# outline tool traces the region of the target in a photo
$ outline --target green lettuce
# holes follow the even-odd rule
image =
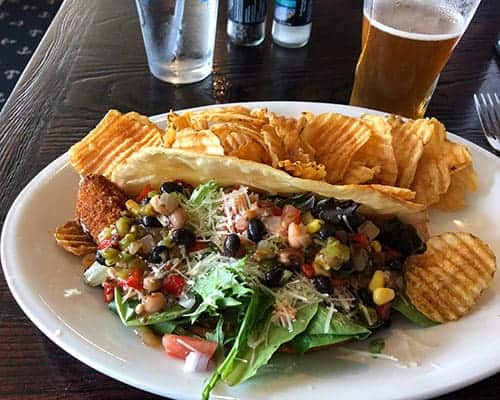
[[[428,318],[414,307],[407,297],[399,292],[392,304],[392,308],[396,309],[398,311],[409,320],[422,327],[430,327],[435,326],[440,324]]]
[[[370,330],[354,321],[345,315],[338,312],[331,313],[327,307],[322,305],[318,307],[317,312],[305,331],[294,339],[291,343],[296,351],[300,353],[304,353],[310,349],[323,346],[330,345],[354,339],[359,340],[365,339],[371,334]]]

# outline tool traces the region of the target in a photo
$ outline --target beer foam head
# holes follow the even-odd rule
[[[372,25],[381,30],[393,35],[414,40],[433,41],[450,39],[461,35],[465,27],[464,17],[458,11],[442,7],[437,4],[430,4],[421,0],[373,0],[370,7],[365,8],[364,13]]]

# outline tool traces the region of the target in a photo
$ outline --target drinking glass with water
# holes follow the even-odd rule
[[[217,19],[218,0],[136,0],[143,38],[149,66],[151,73],[160,80],[176,84],[190,83],[199,81],[207,77],[211,73],[215,39]]]

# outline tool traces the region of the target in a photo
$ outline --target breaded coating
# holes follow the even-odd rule
[[[76,206],[76,215],[75,219],[82,227],[86,231],[90,234],[96,243],[98,242],[98,236],[102,229],[115,222],[120,215],[121,211],[125,209],[125,204],[127,197],[117,186],[102,175],[87,175],[80,182]]]

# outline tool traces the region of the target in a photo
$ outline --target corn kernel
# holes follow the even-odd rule
[[[383,271],[379,270],[375,271],[371,279],[368,287],[371,292],[374,292],[376,289],[385,287],[384,286],[384,275]]]
[[[380,252],[382,251],[382,247],[379,241],[375,240],[373,240],[372,242],[371,240],[371,245],[372,249],[376,252]]]
[[[128,211],[135,215],[139,215],[141,207],[140,207],[138,203],[131,199],[130,199],[126,201],[125,205]]]
[[[155,211],[152,205],[149,203],[142,207],[141,211],[141,215],[148,216],[153,216],[155,215]]]
[[[373,300],[376,305],[383,305],[388,303],[392,301],[395,297],[395,293],[393,289],[389,288],[385,288],[381,287],[383,288],[376,288],[373,292]]]
[[[306,228],[308,233],[312,234],[317,232],[321,229],[322,221],[318,219],[315,219],[313,220],[307,224]]]

